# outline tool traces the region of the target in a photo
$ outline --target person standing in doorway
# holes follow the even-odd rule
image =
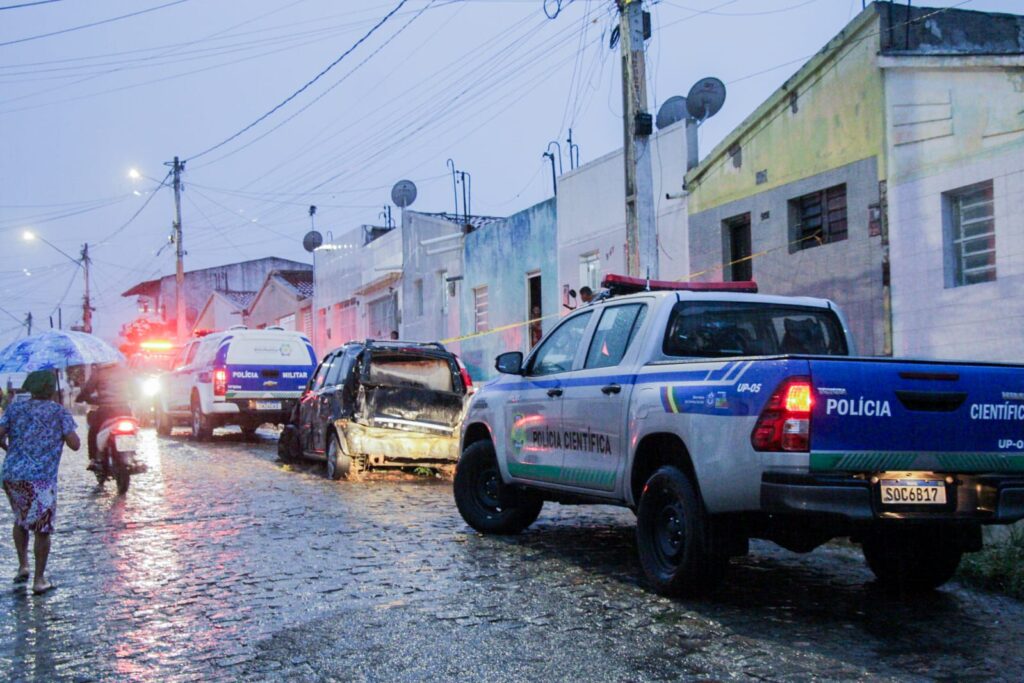
[[[34,534],[34,555],[35,563],[32,588],[34,594],[40,595],[54,589],[45,572],[50,548],[50,536],[54,528],[57,497],[57,474],[64,444],[77,451],[81,444],[75,429],[75,423],[68,410],[53,400],[56,392],[56,379],[53,371],[38,371],[28,374],[22,389],[32,396],[30,400],[14,402],[0,418],[0,447],[6,451],[2,469],[2,484],[14,515],[13,538],[19,564],[14,583],[26,583],[30,575],[27,553],[29,533]]]

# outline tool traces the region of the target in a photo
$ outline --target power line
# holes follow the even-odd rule
[[[398,4],[378,22],[362,37],[335,60],[297,90],[278,104],[239,131],[220,142],[190,157],[189,160],[197,159],[229,143],[257,125],[283,107],[319,80],[364,42],[406,4],[409,0],[400,0]]]
[[[315,104],[341,84],[389,45],[415,21],[434,4],[435,0],[430,0],[402,26],[386,40],[338,80],[312,100],[270,129],[243,145],[212,160],[206,164],[200,165],[199,168],[210,165],[233,155],[245,149],[268,136],[297,117]]]
[[[171,2],[165,3],[157,6],[118,16],[51,32],[8,41],[4,42],[0,42],[0,47],[8,46],[68,33],[101,25],[137,16],[175,5],[181,4],[189,0],[174,0]]]
[[[36,0],[32,2],[26,2],[18,4],[4,6],[0,6],[0,11],[16,9],[29,7],[53,3],[61,1],[62,0]]]
[[[171,174],[170,171],[149,194],[149,195],[143,203],[128,220],[99,242],[93,246],[101,246],[107,243],[128,227],[145,209],[156,195],[159,190],[164,187]]]

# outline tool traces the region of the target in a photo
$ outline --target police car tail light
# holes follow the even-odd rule
[[[226,395],[227,389],[227,371],[222,368],[214,369],[213,378],[213,388],[215,396],[222,396]]]
[[[789,451],[794,452],[809,452],[811,410],[814,402],[812,388],[808,377],[793,377],[784,381],[772,395],[761,414],[751,435],[751,442],[755,450],[771,452]]]

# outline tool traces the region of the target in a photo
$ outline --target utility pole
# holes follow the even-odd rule
[[[25,322],[27,329],[27,336],[31,336],[32,332],[33,322],[33,316],[31,312],[26,314],[26,322]]]
[[[657,235],[654,216],[652,167],[650,155],[650,136],[653,131],[653,119],[648,110],[645,65],[644,43],[649,34],[649,16],[643,9],[642,0],[616,0],[620,14],[620,37],[622,61],[626,223],[626,258],[628,275],[658,278]]]
[[[164,164],[172,166],[175,207],[175,220],[173,226],[173,237],[176,247],[176,285],[175,289],[176,305],[176,335],[180,343],[185,340],[188,332],[187,328],[186,309],[184,294],[184,272],[183,259],[184,253],[182,235],[181,202],[181,182],[180,177],[185,165],[176,155],[172,161]]]
[[[90,292],[90,266],[91,260],[89,254],[89,248],[87,242],[82,246],[81,257],[81,261],[84,272],[84,294],[83,296],[82,331],[86,333],[92,333],[92,315],[93,309],[91,305]]]

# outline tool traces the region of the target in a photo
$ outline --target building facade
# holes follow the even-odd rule
[[[490,221],[464,237],[464,250],[459,256],[464,265],[457,308],[462,332],[460,342],[448,344],[460,356],[474,378],[479,381],[494,377],[494,356],[506,351],[528,351],[557,321],[563,311],[557,275],[556,238],[557,230],[556,201],[550,199],[503,219]]]
[[[1024,362],[1024,300],[1019,294],[1024,286],[1024,17],[950,10],[911,24],[910,30],[894,31],[889,49],[879,60],[885,83],[889,169],[889,203],[894,349],[897,355]],[[893,25],[905,20],[906,8],[893,8]],[[915,8],[910,17],[921,18],[928,10]]]
[[[189,271],[185,273],[183,289],[189,330],[193,329],[199,314],[206,305],[213,292],[254,292],[260,288],[270,272],[276,270],[312,270],[312,265],[276,257],[268,257],[248,261]],[[175,275],[168,275],[161,278],[140,283],[123,293],[123,297],[137,297],[140,310],[146,311],[146,315],[174,326],[177,304]]]
[[[271,272],[246,309],[245,321],[248,327],[258,329],[274,326],[301,332],[307,335],[312,334],[312,314],[313,272],[304,270],[282,270]]]
[[[610,273],[626,274],[625,177],[623,151],[619,149],[560,176],[558,180],[557,209],[557,281],[562,295],[586,285],[596,291],[603,275]],[[679,122],[655,132],[651,140],[654,201],[659,250],[659,278],[664,279],[685,279],[689,273],[689,265],[686,200],[682,193],[687,157],[685,123]]]

